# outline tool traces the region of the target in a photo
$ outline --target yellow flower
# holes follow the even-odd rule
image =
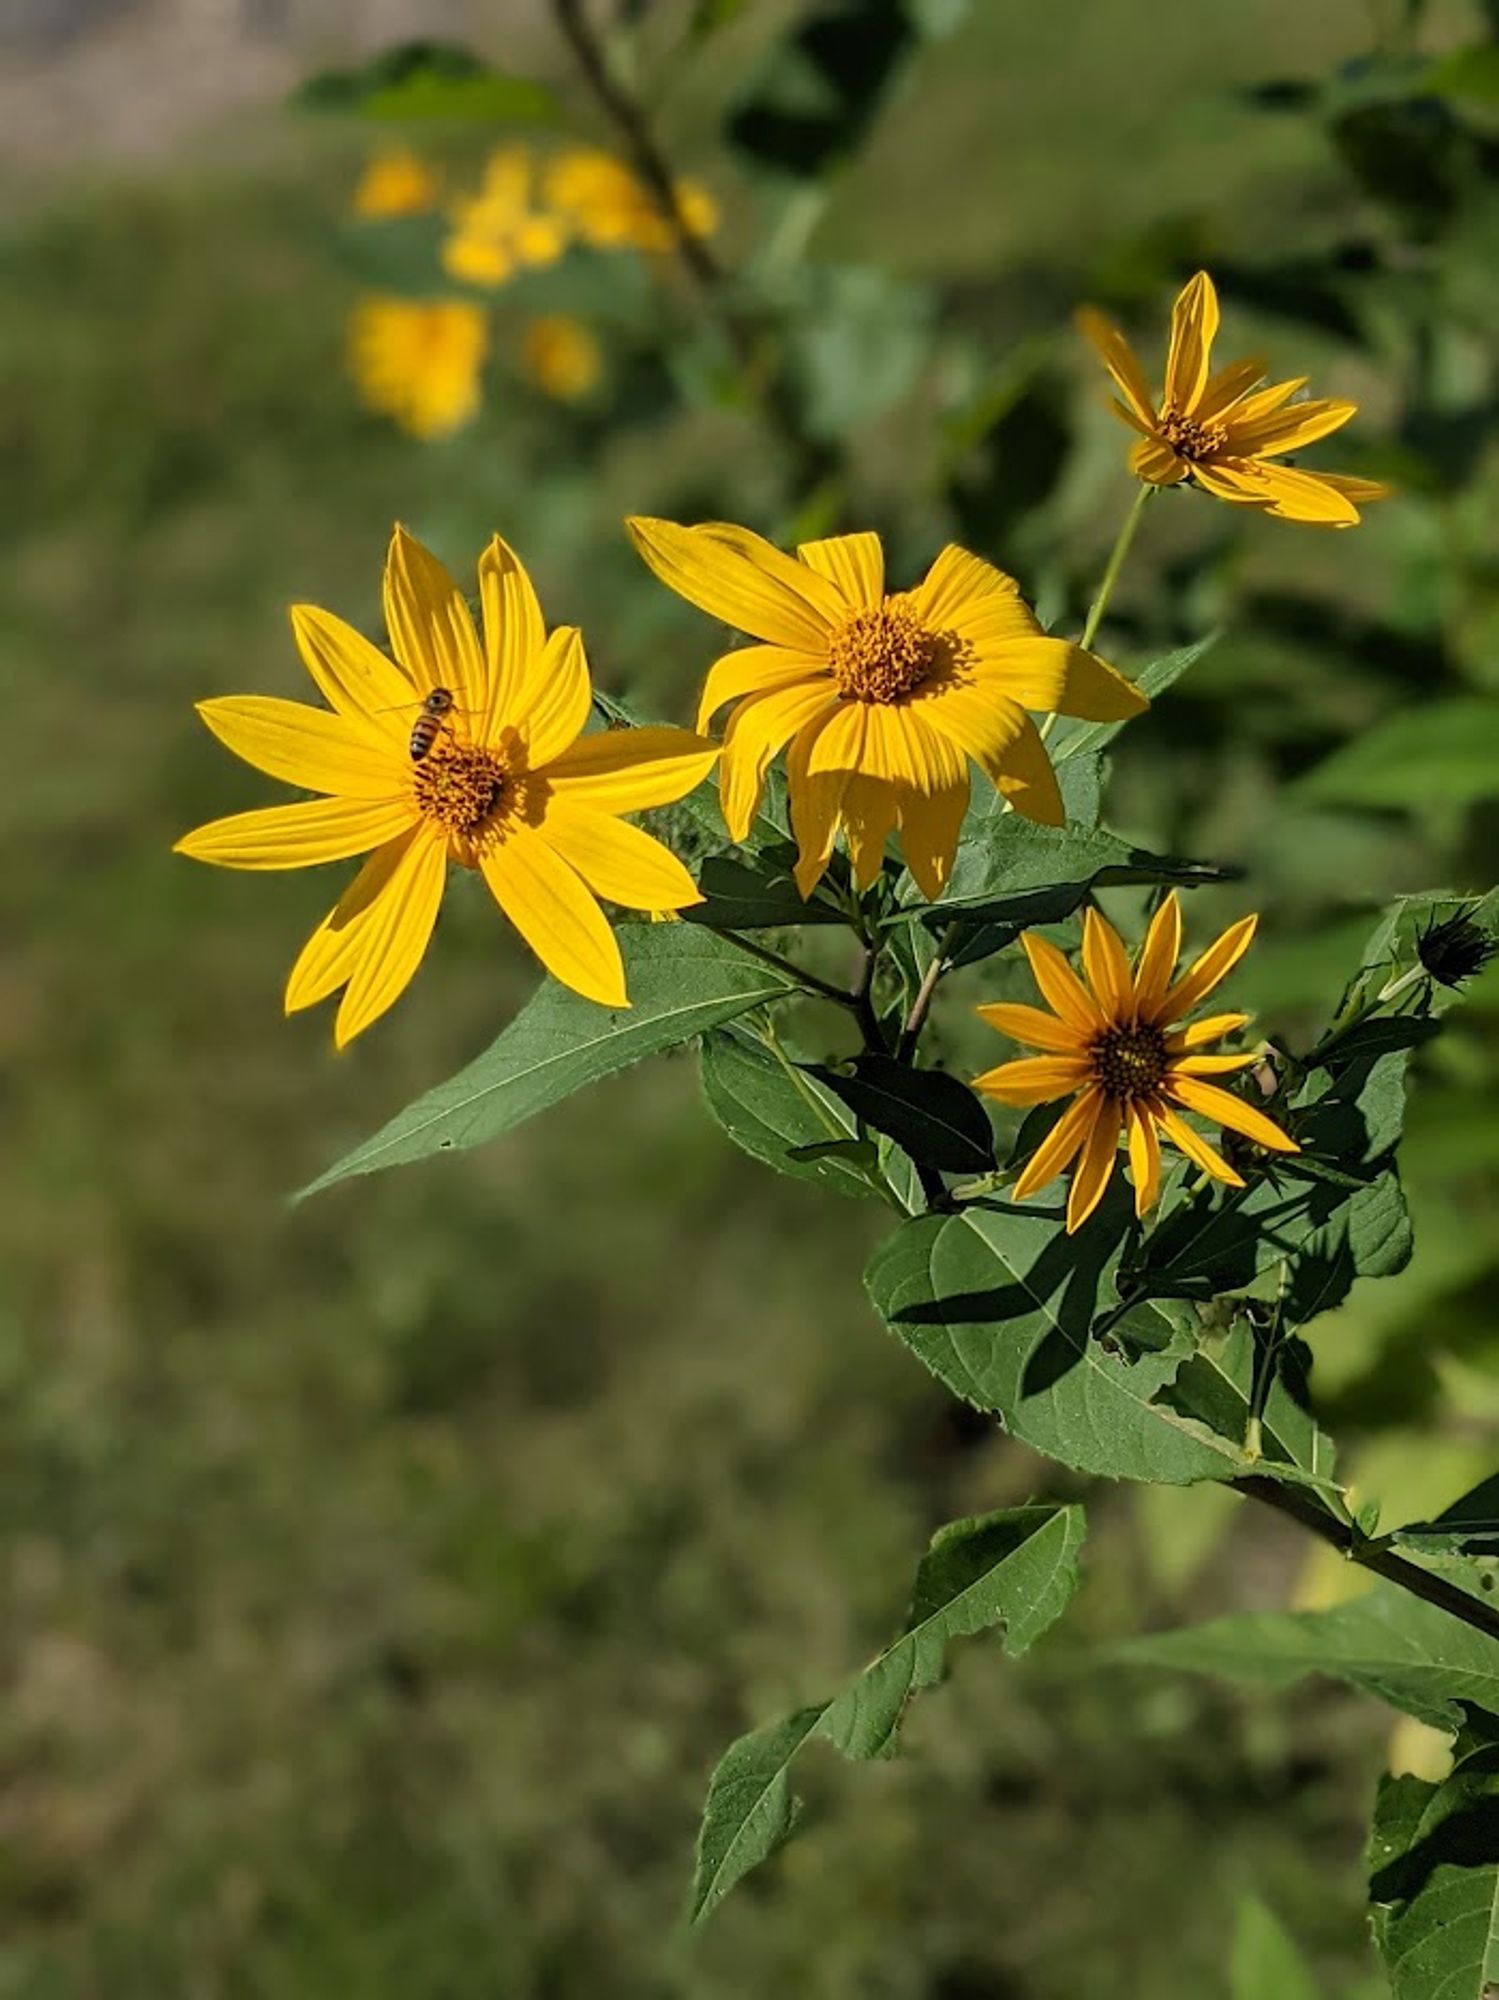
[[[451,433],[468,422],[479,408],[481,373],[488,345],[488,328],[484,310],[470,302],[458,300],[421,300],[376,296],[362,300],[351,313],[348,331],[348,365],[362,400],[373,411],[388,416],[416,437],[433,438]]]
[[[866,532],[802,544],[796,561],[746,529],[719,523],[690,527],[638,517],[627,524],[640,554],[660,579],[697,607],[762,643],[729,652],[711,666],[701,697],[698,728],[731,701],[720,772],[723,811],[731,839],[743,840],[755,816],[770,763],[786,744],[793,829],[799,842],[798,887],[808,897],[829,863],[839,828],[847,835],[857,886],[866,888],[879,873],[887,837],[899,822],[906,865],[927,898],[939,896],[948,878],[969,793],[970,758],[1025,816],[1056,826],[1066,817],[1053,770],[1027,708],[1097,720],[1122,720],[1146,708],[1146,698],[1103,661],[1065,640],[1044,636],[1012,579],[957,546],[945,547],[915,591],[887,595],[879,535]]]
[[[654,253],[671,249],[675,232],[657,197],[629,167],[604,151],[578,148],[562,154],[552,163],[547,176],[547,201],[570,220],[580,238],[593,247],[607,249],[631,247]],[[712,234],[718,226],[718,211],[711,195],[700,183],[687,178],[675,184],[675,196],[688,232],[701,238]]]
[[[392,147],[381,151],[369,161],[355,191],[353,205],[356,214],[366,218],[379,219],[424,213],[436,206],[441,186],[440,175],[408,147]]]
[[[1006,1003],[982,1006],[978,1015],[1012,1040],[1045,1053],[1002,1065],[975,1079],[974,1088],[1012,1107],[1075,1098],[1037,1150],[1013,1189],[1018,1200],[1045,1186],[1075,1160],[1067,1212],[1067,1232],[1074,1233],[1095,1209],[1111,1179],[1121,1132],[1127,1140],[1137,1214],[1144,1215],[1159,1198],[1162,1133],[1199,1169],[1229,1186],[1243,1187],[1242,1177],[1180,1116],[1188,1109],[1275,1152],[1296,1152],[1300,1148],[1266,1114],[1205,1079],[1246,1069],[1258,1056],[1200,1053],[1248,1021],[1243,1013],[1221,1013],[1184,1026],[1187,1017],[1240,960],[1254,936],[1259,918],[1251,915],[1228,929],[1179,976],[1174,976],[1181,943],[1181,915],[1174,891],[1154,916],[1132,972],[1119,933],[1091,907],[1084,917],[1082,981],[1059,950],[1034,932],[1020,937],[1038,986],[1053,1011]]]
[[[528,374],[545,393],[561,400],[575,400],[586,396],[597,385],[603,368],[600,346],[587,325],[570,315],[551,315],[532,319],[523,336],[522,357]]]
[[[498,287],[523,268],[550,265],[560,257],[567,246],[568,230],[562,219],[533,205],[533,163],[527,148],[514,146],[497,149],[489,158],[479,192],[458,202],[452,211],[453,230],[443,245],[442,261],[450,277],[484,287]]]
[[[479,870],[502,910],[555,978],[603,1006],[628,1006],[621,953],[596,897],[642,911],[683,908],[702,899],[682,863],[659,842],[617,816],[679,800],[709,773],[718,751],[685,731],[654,727],[583,733],[592,700],[581,635],[568,626],[547,634],[530,580],[516,555],[496,536],[478,563],[483,643],[462,594],[443,565],[398,526],[386,562],[383,601],[394,661],[336,617],[312,606],[294,606],[291,623],[302,659],[330,709],[262,697],[227,697],[198,705],[208,729],[254,767],[325,797],[219,819],[185,836],[176,850],[217,865],[255,870],[297,868],[369,853],[371,857],[296,960],[284,998],[289,1013],[343,990],[334,1037],[341,1048],[395,1002],[415,972],[435,924],[449,861]]]
[[[1388,487],[1368,479],[1310,471],[1275,462],[1339,430],[1357,411],[1349,401],[1293,400],[1306,385],[1303,377],[1260,388],[1265,372],[1259,360],[1240,361],[1210,372],[1211,347],[1219,325],[1218,299],[1211,277],[1200,271],[1184,288],[1174,307],[1162,399],[1157,408],[1137,360],[1121,332],[1090,307],[1079,312],[1078,325],[1100,356],[1124,399],[1112,402],[1116,413],[1142,436],[1131,452],[1131,468],[1141,480],[1160,487],[1188,480],[1222,500],[1257,506],[1282,519],[1344,528],[1360,521],[1357,505],[1387,497]]]

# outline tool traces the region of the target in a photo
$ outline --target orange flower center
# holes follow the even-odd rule
[[[1160,433],[1180,457],[1192,461],[1211,458],[1226,442],[1227,433],[1221,425],[1206,424],[1167,408],[1160,418]]]
[[[1110,1026],[1096,1036],[1089,1047],[1089,1058],[1097,1085],[1111,1098],[1125,1100],[1153,1096],[1164,1078],[1168,1065],[1165,1037],[1160,1029],[1145,1023]]]
[[[846,699],[885,704],[896,702],[922,684],[936,664],[940,638],[921,621],[909,596],[886,597],[880,606],[853,612],[833,635],[829,650],[829,665],[841,695]]]
[[[450,833],[470,840],[480,834],[494,817],[506,795],[507,775],[504,764],[493,750],[440,743],[412,768],[415,796],[419,810]]]

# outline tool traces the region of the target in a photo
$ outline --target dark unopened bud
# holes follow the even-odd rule
[[[1416,938],[1416,952],[1421,965],[1433,979],[1450,988],[1456,988],[1482,970],[1499,952],[1499,940],[1472,919],[1474,906],[1458,911],[1441,922],[1431,921]]]

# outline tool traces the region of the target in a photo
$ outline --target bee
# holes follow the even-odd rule
[[[413,723],[409,740],[409,753],[412,763],[420,762],[427,757],[443,730],[451,726],[451,717],[456,707],[455,697],[449,688],[438,686],[430,690],[423,698],[420,712]]]

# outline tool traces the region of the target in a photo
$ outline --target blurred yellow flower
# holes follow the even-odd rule
[[[586,396],[596,385],[602,373],[602,354],[596,338],[586,324],[570,315],[551,315],[533,319],[524,332],[521,355],[527,373],[545,393],[561,400],[574,400]]]
[[[353,207],[357,215],[372,219],[387,218],[424,213],[436,206],[441,190],[441,176],[408,147],[393,147],[382,150],[369,161],[353,196]]]
[[[498,148],[488,159],[479,192],[456,203],[452,212],[453,229],[443,245],[442,261],[450,277],[485,288],[502,285],[523,268],[546,266],[556,261],[566,248],[569,232],[564,220],[533,204],[535,173],[531,155],[524,146]]]
[[[840,828],[849,842],[856,885],[867,888],[879,873],[887,838],[899,822],[906,865],[927,898],[939,896],[948,879],[970,788],[970,758],[1025,816],[1058,826],[1066,817],[1055,775],[1027,708],[1095,720],[1122,720],[1146,708],[1146,698],[1099,658],[1064,640],[1045,636],[1012,579],[957,546],[945,547],[915,591],[888,595],[879,535],[861,533],[802,544],[795,560],[748,530],[720,522],[694,527],[638,517],[627,524],[640,554],[660,579],[699,609],[762,642],[730,652],[711,666],[701,697],[698,728],[731,701],[720,772],[723,810],[731,839],[743,840],[755,816],[770,763],[785,745],[793,829],[799,844],[797,884],[806,898],[826,870]]]
[[[375,412],[389,417],[414,436],[430,439],[451,433],[469,421],[479,407],[481,371],[488,347],[488,324],[483,310],[471,302],[374,296],[360,301],[351,313],[348,331],[348,364],[363,403]]]
[[[1150,924],[1132,971],[1119,933],[1092,907],[1085,913],[1082,954],[1085,979],[1080,980],[1060,950],[1033,931],[1020,936],[1038,986],[1053,1012],[1008,1002],[979,1007],[979,1017],[1013,1040],[1045,1053],[1001,1065],[975,1079],[974,1088],[1010,1106],[1033,1106],[1072,1096],[1075,1100],[1044,1139],[1015,1185],[1014,1198],[1023,1201],[1076,1161],[1068,1200],[1067,1233],[1075,1232],[1099,1204],[1112,1175],[1121,1133],[1127,1140],[1137,1214],[1144,1215],[1159,1199],[1161,1133],[1203,1172],[1232,1187],[1242,1187],[1243,1179],[1180,1115],[1188,1109],[1273,1151],[1296,1153],[1298,1145],[1260,1110],[1205,1079],[1244,1070],[1259,1059],[1256,1051],[1238,1055],[1200,1053],[1247,1022],[1243,1013],[1224,1013],[1178,1027],[1241,959],[1253,938],[1259,918],[1250,915],[1227,930],[1178,977],[1174,974],[1181,947],[1181,909],[1172,891]]]
[[[603,151],[577,148],[557,156],[548,171],[546,189],[549,206],[568,218],[582,241],[598,249],[635,248],[652,253],[670,250],[675,238],[671,220],[663,211],[656,196],[627,165]],[[718,207],[702,184],[686,178],[676,184],[675,193],[686,226],[693,235],[706,237],[718,228]]]
[[[1338,430],[1357,412],[1349,401],[1293,400],[1305,386],[1306,377],[1259,388],[1266,370],[1258,359],[1240,361],[1210,373],[1211,348],[1220,322],[1216,290],[1207,272],[1199,272],[1181,292],[1174,307],[1162,398],[1158,408],[1134,354],[1120,331],[1091,307],[1078,312],[1078,326],[1102,359],[1123,399],[1114,398],[1113,409],[1142,436],[1131,452],[1131,468],[1142,481],[1159,486],[1189,481],[1222,500],[1255,506],[1282,519],[1343,528],[1359,523],[1358,505],[1386,497],[1390,489],[1376,481],[1291,467],[1274,462]]]
[[[596,898],[646,912],[680,908],[702,899],[686,868],[666,847],[618,817],[685,797],[712,769],[717,747],[684,731],[651,727],[583,733],[592,702],[581,635],[566,626],[548,636],[532,585],[516,554],[496,535],[479,561],[482,643],[463,595],[442,563],[397,526],[384,570],[385,617],[394,660],[332,614],[301,604],[291,614],[298,651],[329,708],[259,697],[226,697],[198,704],[207,727],[237,755],[273,776],[325,797],[221,818],[183,837],[175,850],[220,866],[256,870],[300,868],[368,853],[371,857],[295,962],[284,998],[289,1013],[343,990],[334,1037],[341,1048],[393,1004],[412,978],[431,938],[450,861],[480,871],[501,908],[555,979],[610,1008],[628,1005],[620,948]]]

